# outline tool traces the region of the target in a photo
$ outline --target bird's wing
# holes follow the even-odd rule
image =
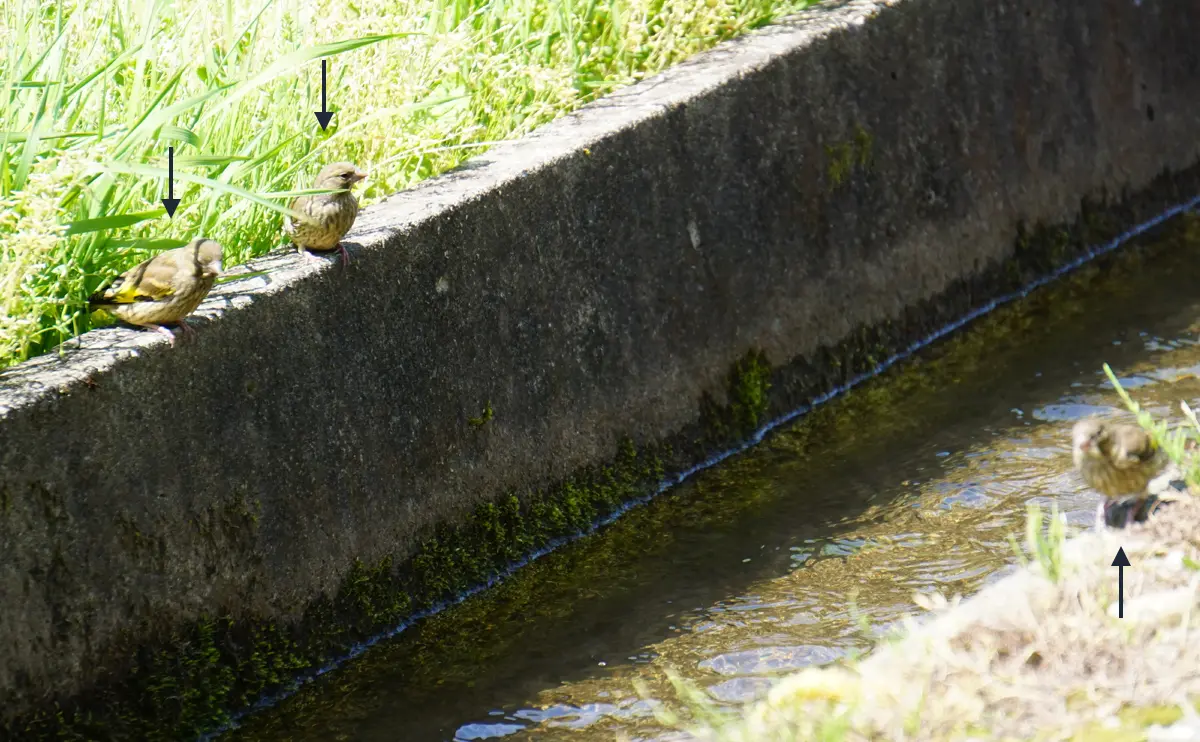
[[[309,215],[312,213],[314,197],[310,196],[299,196],[292,201],[289,205],[290,209],[304,215]],[[295,219],[290,216],[285,216],[284,229],[286,233],[293,234],[298,225]]]
[[[285,215],[285,218],[283,228],[285,232],[290,235],[294,229],[294,223],[292,217],[289,215]],[[300,211],[303,206],[303,197],[297,197],[290,202],[289,209],[296,211]]]
[[[1158,455],[1159,451],[1153,440],[1144,430],[1130,426],[1119,429],[1116,433],[1117,445],[1114,452],[1113,463],[1119,468],[1131,468],[1151,461]]]
[[[169,251],[142,263],[121,275],[113,285],[92,298],[93,302],[113,304],[128,304],[147,301],[160,301],[172,295],[175,290],[173,280],[178,270],[178,254],[173,251]]]

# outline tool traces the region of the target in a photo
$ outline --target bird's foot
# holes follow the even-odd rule
[[[321,257],[303,248],[298,248],[298,251],[301,255],[304,261],[308,263],[318,263],[323,262]]]
[[[169,340],[169,344],[173,347],[176,343],[176,337],[172,331],[160,325],[150,325],[149,327],[155,331],[166,336]]]
[[[338,244],[338,248],[341,258],[343,267],[350,265],[350,260],[348,252],[345,247],[343,243],[339,242]]]

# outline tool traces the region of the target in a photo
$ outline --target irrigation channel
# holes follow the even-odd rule
[[[651,698],[675,698],[664,673],[671,668],[729,703],[753,698],[776,674],[860,652],[905,614],[917,614],[914,592],[973,593],[1016,563],[1008,535],[1021,535],[1026,503],[1057,504],[1074,529],[1093,528],[1098,495],[1084,489],[1070,469],[1068,432],[1073,420],[1091,413],[1115,413],[1121,404],[1100,369],[1108,361],[1137,400],[1156,414],[1178,416],[1178,401],[1200,402],[1200,280],[1200,218],[1192,215],[982,318],[970,327],[777,431],[755,448],[701,473],[602,531],[550,554],[498,586],[416,625],[223,736],[224,740],[360,741],[669,739],[678,734],[660,726],[633,686],[639,680]]]

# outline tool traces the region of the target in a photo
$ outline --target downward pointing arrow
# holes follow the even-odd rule
[[[314,113],[323,131],[327,129],[333,114],[327,110],[327,59],[321,59],[321,111]]]
[[[168,198],[162,199],[162,203],[169,217],[172,218],[179,204],[180,200],[173,197],[173,147],[168,147],[169,166],[168,189]]]
[[[1111,566],[1116,566],[1119,570],[1118,595],[1118,617],[1123,619],[1123,571],[1124,567],[1131,566],[1129,561],[1121,546],[1118,551]]]

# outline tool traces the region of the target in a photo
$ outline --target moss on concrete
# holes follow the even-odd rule
[[[713,395],[706,393],[701,400],[702,437],[700,441],[702,448],[731,444],[747,437],[766,421],[770,405],[771,374],[773,370],[762,351],[752,349],[736,362],[727,374],[724,392],[725,404],[720,404]]]
[[[869,172],[872,163],[874,138],[860,125],[856,124],[854,136],[851,140],[825,145],[824,150],[828,161],[826,169],[830,190],[836,189],[845,184],[854,172]]]
[[[523,494],[512,493],[477,506],[458,524],[442,524],[424,535],[413,555],[389,555],[372,564],[355,559],[335,595],[323,597],[303,609],[303,618],[292,628],[279,621],[220,616],[203,618],[156,649],[141,651],[131,660],[127,680],[112,684],[69,706],[54,706],[43,713],[0,730],[0,739],[41,740],[88,739],[180,739],[222,727],[237,712],[345,654],[354,646],[493,579],[514,564],[558,540],[580,535],[627,503],[650,494],[671,468],[689,463],[693,456],[676,454],[669,442],[637,447],[631,439],[623,439],[610,465],[585,469],[554,487]],[[733,364],[727,375],[724,405],[707,396],[701,401],[704,437],[699,452],[742,439],[768,420],[772,368],[763,353],[753,350]],[[220,532],[246,531],[257,527],[258,504],[240,491],[222,505],[212,507],[193,523],[199,533],[211,540]],[[130,520],[129,538],[144,538]]]
[[[477,428],[486,425],[494,416],[494,411],[489,400],[485,405],[479,417],[472,417],[468,420],[470,425]]]
[[[443,524],[425,535],[413,555],[389,555],[372,564],[355,559],[336,594],[312,603],[294,628],[280,622],[228,617],[205,617],[157,649],[140,651],[131,661],[126,680],[98,690],[72,707],[54,706],[43,713],[0,730],[0,738],[16,740],[181,739],[218,728],[255,701],[345,654],[351,647],[494,578],[515,563],[559,539],[580,534],[624,504],[647,494],[665,475],[663,455],[671,453],[668,446],[637,447],[626,438],[610,465],[584,470],[555,487],[521,496],[511,493],[495,501],[480,504],[458,524]],[[736,414],[748,419],[759,413],[747,406],[761,404],[762,368],[751,362]],[[223,513],[253,525],[255,512],[243,496],[235,496]]]
[[[986,269],[974,280],[958,282],[941,296],[909,308],[897,319],[855,329],[841,344],[776,367],[759,350],[749,350],[727,373],[721,401],[711,394],[701,398],[699,423],[672,440],[638,447],[626,438],[609,465],[586,469],[555,486],[537,492],[509,493],[423,535],[412,554],[394,554],[369,564],[355,559],[336,593],[295,609],[304,616],[295,624],[233,616],[205,617],[156,648],[141,648],[111,682],[70,704],[49,705],[38,715],[17,720],[0,730],[0,740],[180,739],[218,728],[238,712],[346,653],[353,646],[496,577],[513,564],[560,539],[580,534],[627,502],[647,495],[668,472],[691,465],[712,451],[745,439],[779,410],[794,408],[872,369],[887,358],[992,297],[1015,290],[1119,234],[1119,226],[1138,223],[1166,203],[1180,200],[1179,184],[1167,173],[1138,201],[1116,208],[1084,201],[1073,225],[1020,227],[1010,259]],[[259,504],[246,492],[234,492],[225,504],[211,508],[194,524],[201,535],[244,538],[257,527]],[[858,167],[870,163],[870,139],[863,131],[851,149]],[[131,520],[123,537],[139,543],[144,538]]]

